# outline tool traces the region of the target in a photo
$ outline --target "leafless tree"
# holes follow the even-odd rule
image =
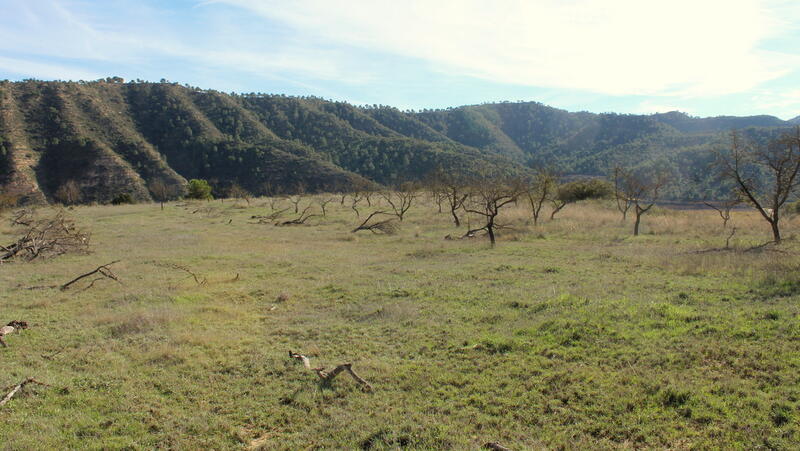
[[[534,225],[538,225],[538,223],[543,205],[551,198],[556,190],[556,177],[552,170],[541,168],[536,171],[533,178],[526,184],[524,192],[529,202],[532,212]]]
[[[732,182],[741,196],[756,209],[770,225],[773,233],[773,240],[776,244],[781,242],[780,222],[782,206],[795,194],[799,184],[798,174],[800,170],[800,126],[791,133],[786,133],[765,145],[759,145],[742,137],[735,131],[731,133],[731,145],[729,149],[715,151],[715,165],[721,176]]]
[[[723,221],[723,229],[727,228],[727,224],[731,218],[731,213],[732,209],[741,204],[743,200],[738,196],[733,196],[729,198],[716,202],[704,201],[703,204],[715,210],[719,215]]]
[[[624,173],[626,172],[626,169],[619,165],[615,165],[612,170],[612,175],[614,182],[614,194],[617,208],[621,212],[623,219],[623,223],[627,218],[627,214],[632,205],[631,199],[626,196],[620,183],[622,182]]]
[[[156,179],[151,181],[148,187],[154,199],[160,203],[161,210],[165,209],[164,208],[164,203],[170,199],[175,196],[175,188],[169,185],[162,179]]]
[[[432,180],[441,212],[441,201],[445,199],[456,227],[461,227],[461,221],[458,212],[463,209],[464,205],[470,194],[468,184],[464,182],[461,178],[440,169],[433,176]]]
[[[392,209],[401,222],[403,221],[405,215],[411,207],[418,194],[417,188],[414,184],[408,183],[402,183],[396,190],[381,192],[381,197],[383,197]]]
[[[279,195],[275,195],[269,198],[269,200],[270,210],[274,211],[281,205],[279,205],[285,198]]]
[[[294,207],[294,213],[299,213],[299,203],[302,202],[303,198],[303,194],[298,194],[290,197],[289,200],[293,205]]]
[[[58,188],[54,195],[57,200],[66,205],[72,205],[78,203],[81,199],[81,190],[76,181],[70,179]]]
[[[227,192],[228,196],[237,200],[244,200],[249,207],[250,204],[250,199],[251,195],[248,191],[238,184],[234,183],[228,188]]]
[[[357,218],[360,218],[360,213],[358,209],[358,205],[361,201],[363,199],[362,194],[362,193],[356,191],[356,192],[351,193],[351,208],[355,213]]]
[[[485,180],[475,184],[472,190],[472,194],[468,204],[465,207],[466,212],[476,214],[485,218],[485,225],[480,230],[485,230],[489,237],[491,245],[494,246],[496,241],[495,233],[498,226],[497,222],[497,218],[502,208],[515,202],[522,191],[518,183],[500,180]]]
[[[618,205],[623,204],[633,206],[635,215],[634,236],[638,236],[642,215],[649,211],[655,204],[659,197],[661,189],[665,186],[669,178],[669,174],[665,171],[656,169],[648,171],[642,170],[638,171],[618,166],[614,168],[614,175],[615,195],[617,199]]]
[[[322,212],[322,216],[326,216],[326,206],[335,200],[333,197],[319,197],[315,199],[316,201],[320,206]]]

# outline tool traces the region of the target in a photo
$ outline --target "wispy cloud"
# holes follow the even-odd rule
[[[536,1],[510,0],[491,2],[480,0],[412,0],[401,2],[390,0],[351,0],[345,3],[326,0],[219,0],[214,3],[241,7],[267,18],[289,24],[302,33],[328,41],[427,60],[446,70],[506,83],[583,90],[613,95],[718,95],[742,92],[797,69],[800,63],[795,56],[760,50],[759,44],[793,22],[762,0],[674,0],[667,2],[647,2],[639,0],[614,0]]]
[[[49,79],[72,80],[94,80],[102,77],[100,74],[90,71],[65,65],[46,63],[39,63],[24,59],[10,58],[0,56],[0,71],[3,71],[25,77]]]
[[[185,0],[166,2],[159,0],[0,0],[0,76],[70,79],[91,79],[112,75],[150,79],[166,78],[212,88],[309,94],[418,108],[505,99],[539,99],[563,108],[647,112],[676,109],[704,114],[747,114],[753,110],[786,116],[800,106],[784,94],[798,84],[800,61],[800,4],[795,0],[677,0],[665,1],[617,0],[402,0]]]

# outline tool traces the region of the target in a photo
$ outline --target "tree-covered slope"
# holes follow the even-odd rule
[[[151,198],[150,187],[158,179],[181,190],[187,178],[208,178],[219,190],[236,183],[252,192],[340,190],[371,183],[389,185],[423,178],[438,168],[464,174],[492,173],[522,174],[531,166],[555,166],[565,174],[602,175],[614,162],[628,165],[663,164],[674,168],[683,187],[671,192],[676,197],[698,196],[698,176],[708,164],[710,147],[724,145],[726,133],[732,129],[777,131],[793,124],[770,116],[697,118],[676,112],[648,115],[573,113],[532,102],[486,104],[406,113],[390,106],[359,106],[317,98],[259,94],[233,95],[169,83],[123,82],[117,78],[94,82],[0,82],[0,186],[30,203],[54,199],[56,191],[68,181],[76,182],[84,202],[107,202],[122,192],[142,201]]]

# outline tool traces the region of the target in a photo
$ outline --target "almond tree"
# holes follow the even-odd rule
[[[461,178],[446,172],[439,168],[434,174],[432,184],[436,187],[434,188],[438,201],[445,199],[456,227],[461,227],[461,222],[458,213],[459,210],[463,209],[465,202],[470,196],[468,185]]]
[[[616,166],[614,170],[614,184],[618,205],[623,204],[628,206],[625,211],[633,205],[635,215],[634,236],[639,236],[641,217],[654,206],[660,195],[660,191],[666,184],[669,178],[667,173],[661,170],[634,170]]]
[[[410,183],[402,183],[396,190],[384,192],[381,192],[381,196],[385,199],[401,222],[402,222],[405,215],[412,205],[418,194],[416,186]]]
[[[720,175],[732,182],[743,199],[753,206],[770,225],[773,235],[773,240],[776,244],[781,242],[780,222],[782,206],[795,194],[800,183],[798,176],[800,172],[800,126],[792,132],[784,134],[765,145],[759,145],[742,137],[735,131],[731,133],[731,145],[729,149],[715,151],[715,165]]]
[[[623,179],[623,172],[626,170],[622,167],[617,165],[613,167],[614,192],[616,204],[623,217],[623,223],[627,218],[627,214],[632,204],[629,199],[624,194],[620,183]]]
[[[175,187],[167,184],[163,179],[156,179],[151,182],[148,187],[154,199],[159,202],[162,210],[164,209],[164,203],[171,198],[175,196]]]
[[[496,242],[495,231],[498,225],[496,220],[502,208],[517,201],[518,197],[523,191],[518,183],[510,183],[497,180],[484,180],[475,184],[472,190],[472,195],[469,204],[465,209],[467,213],[473,213],[484,217],[486,222],[484,226],[480,230],[486,230],[490,240],[491,246],[494,247]]]
[[[557,192],[556,176],[550,169],[538,169],[534,177],[527,185],[525,190],[525,194],[529,202],[531,209],[535,227],[538,223],[543,205]]]

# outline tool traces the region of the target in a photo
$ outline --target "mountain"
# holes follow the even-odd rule
[[[794,118],[787,121],[789,123],[795,125],[800,125],[800,116],[798,116]]]
[[[708,148],[724,144],[729,129],[745,129],[753,136],[771,136],[793,124],[771,116],[696,118],[677,112],[649,115],[573,113],[532,102],[486,104],[412,112],[385,106],[362,107],[310,97],[255,94],[229,94],[170,83],[124,82],[117,77],[93,82],[48,82],[42,81],[0,82],[0,187],[30,203],[50,201],[67,181],[76,181],[84,202],[107,202],[123,192],[138,200],[151,199],[150,186],[155,179],[180,188],[191,178],[209,179],[219,190],[236,183],[254,193],[337,190],[373,184],[390,185],[423,178],[438,167],[471,176],[485,173],[522,174],[535,165],[557,166],[564,174],[603,175],[612,161],[631,165],[662,164],[675,167],[679,178],[671,197],[693,197],[705,188],[696,182],[710,159]]]

